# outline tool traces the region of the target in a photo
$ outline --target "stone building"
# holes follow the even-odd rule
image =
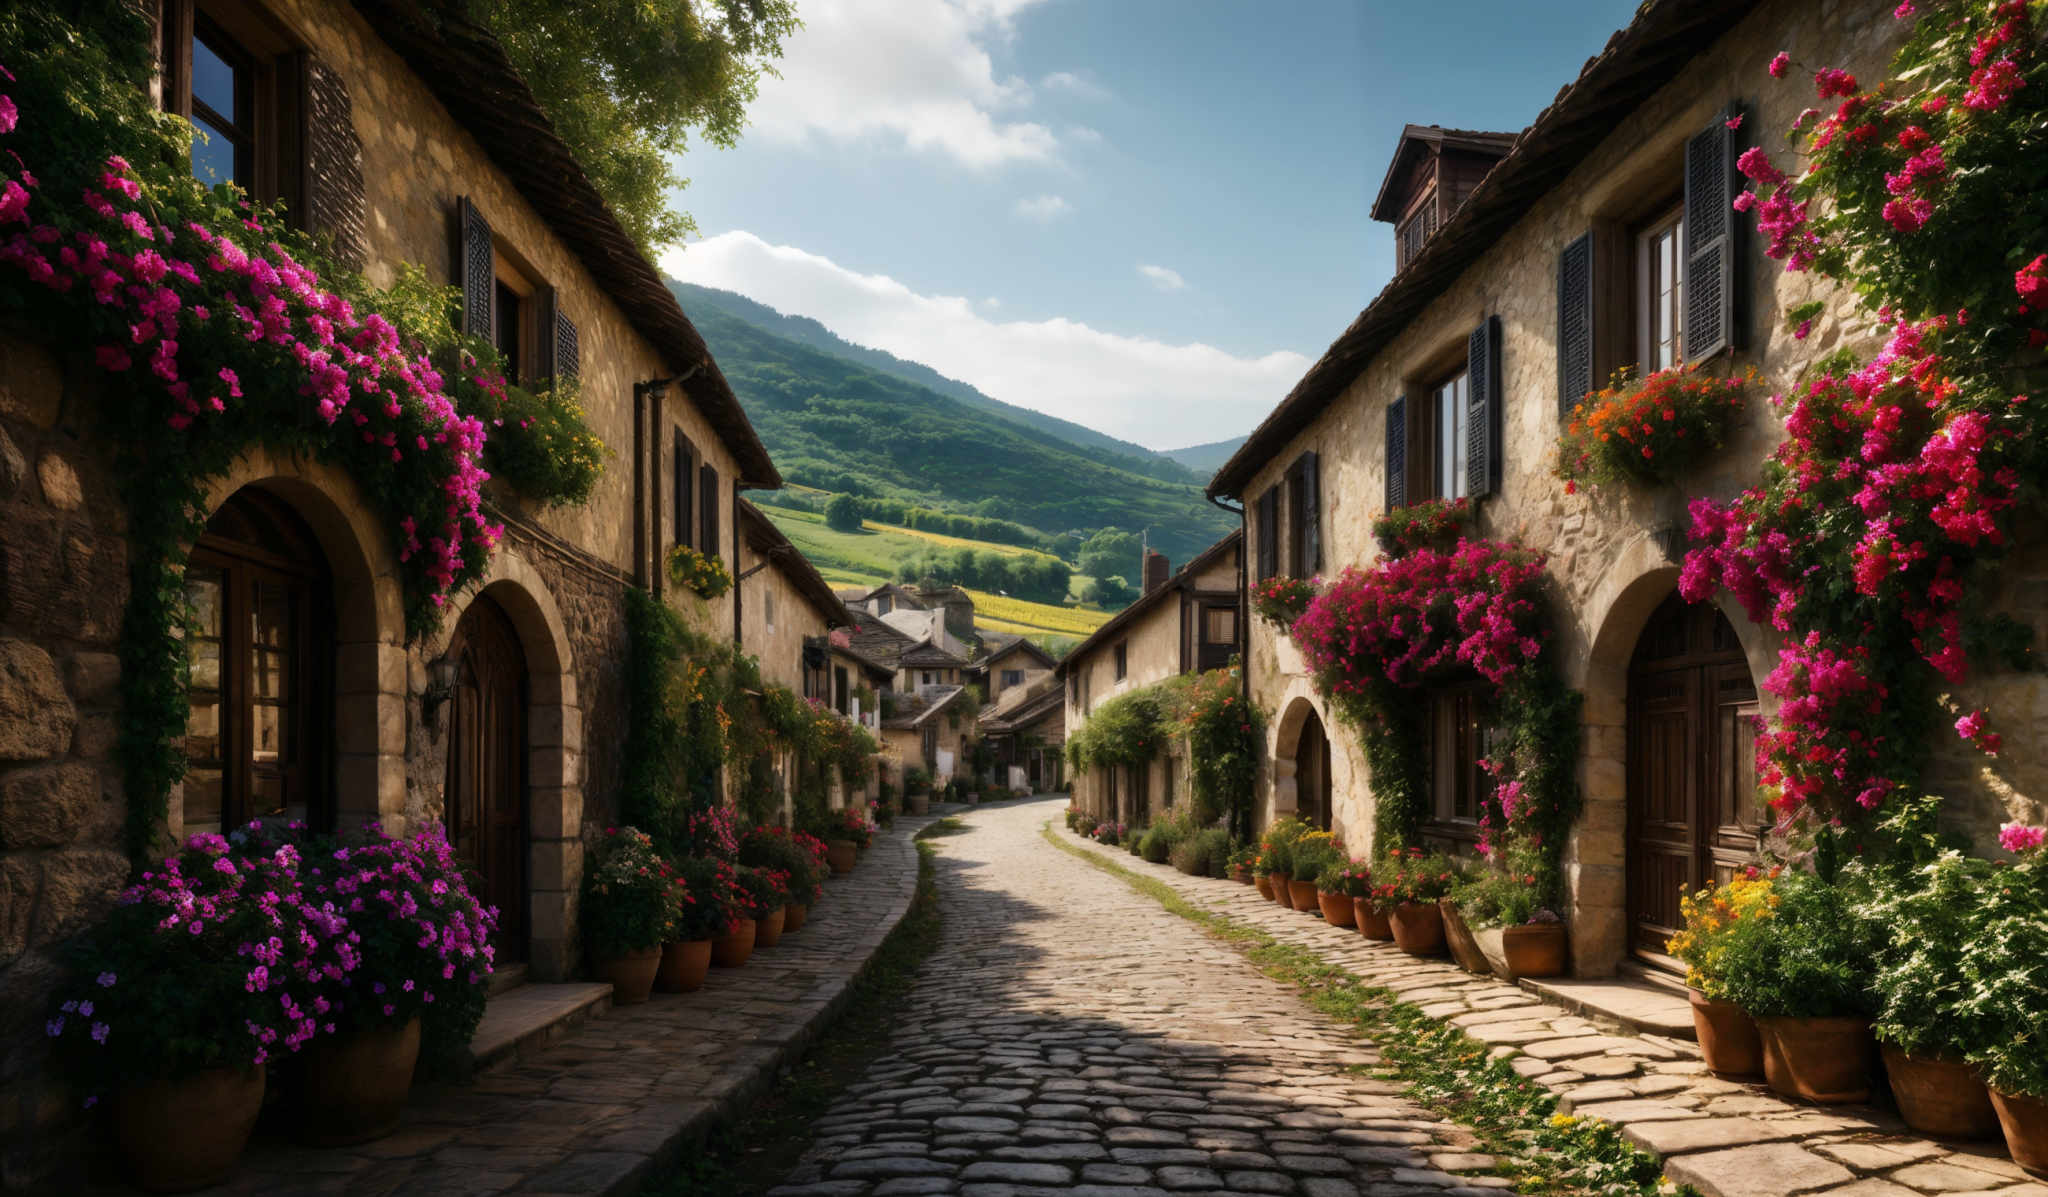
[[[1156,552],[1147,555],[1144,572],[1146,587],[1140,597],[1068,653],[1054,671],[1064,697],[1063,742],[1084,727],[1094,708],[1110,699],[1182,675],[1226,667],[1241,650],[1243,625],[1243,534],[1233,531],[1170,576],[1166,559]],[[1175,804],[1188,785],[1184,746],[1177,743],[1143,768],[1115,768],[1073,773],[1068,779],[1075,805],[1101,818],[1143,825],[1151,814]]]
[[[1025,637],[1016,633],[984,632],[979,634],[981,650],[968,664],[964,675],[969,685],[979,685],[989,703],[1000,703],[1007,692],[1015,688],[1031,685],[1049,676],[1057,664],[1056,659]]]
[[[779,486],[779,475],[699,335],[574,160],[492,35],[455,14],[376,0],[161,0],[161,106],[176,113],[233,121],[232,153],[199,163],[277,201],[383,287],[409,262],[462,289],[465,325],[493,336],[523,380],[578,374],[587,419],[611,453],[589,502],[546,509],[493,482],[485,497],[506,531],[481,582],[453,599],[433,635],[407,639],[396,540],[349,474],[286,450],[252,449],[208,485],[209,520],[184,579],[201,621],[185,748],[190,768],[169,809],[169,837],[279,816],[334,829],[372,818],[394,833],[442,821],[501,918],[500,968],[558,980],[580,969],[575,910],[586,828],[613,820],[625,726],[626,590],[665,592],[663,554],[683,543],[736,567],[740,489]],[[93,921],[129,874],[120,838],[126,798],[113,753],[120,726],[118,641],[128,589],[126,518],[95,414],[100,379],[90,351],[17,324],[0,337],[0,831],[0,1084],[8,1182],[36,1169],[52,1105],[33,1078],[53,945]],[[727,640],[741,625],[740,596],[676,602],[697,630]]]
[[[970,692],[956,682],[923,685],[892,698],[881,720],[884,769],[894,784],[901,785],[908,769],[922,769],[935,789],[964,774],[976,723]]]
[[[1803,367],[1836,348],[1875,349],[1873,322],[1822,278],[1782,271],[1732,211],[1738,152],[1792,126],[1812,92],[1765,77],[1775,53],[1876,78],[1903,32],[1889,2],[1651,0],[1519,135],[1485,135],[1409,126],[1374,211],[1400,238],[1399,271],[1211,481],[1210,494],[1244,502],[1254,577],[1331,575],[1378,557],[1370,522],[1384,510],[1435,497],[1471,499],[1477,535],[1514,540],[1549,555],[1555,641],[1567,682],[1583,695],[1580,788],[1585,804],[1565,856],[1575,970],[1602,976],[1634,955],[1655,965],[1676,918],[1677,889],[1724,875],[1754,850],[1768,814],[1755,793],[1752,718],[1775,707],[1759,685],[1776,663],[1775,639],[1729,599],[1691,609],[1674,596],[1689,497],[1728,498],[1752,482],[1781,433],[1779,411],[1762,398],[1790,387]],[[1568,495],[1552,473],[1563,410],[1623,365],[1652,370],[1680,361],[1702,363],[1718,376],[1757,371],[1744,422],[1717,456],[1667,488]],[[1249,633],[1250,695],[1273,714],[1262,796],[1265,817],[1296,812],[1339,831],[1356,853],[1369,848],[1374,802],[1357,733],[1336,723],[1285,632],[1259,619]],[[1960,707],[1993,706],[2024,748],[1990,762],[1951,736],[1938,743],[1929,786],[1946,797],[1953,824],[1987,850],[2001,820],[2040,821],[2048,790],[2047,705],[2039,675],[1984,673],[1957,700]],[[1484,753],[1488,714],[1470,693],[1452,689],[1429,695],[1429,755],[1435,793],[1427,833],[1452,847],[1473,843],[1474,760]],[[1994,600],[2042,635],[2044,559],[2036,550],[2008,559]],[[1785,313],[1812,300],[1827,305],[1818,327],[1864,331],[1796,340]]]
[[[982,711],[978,719],[978,734],[989,746],[995,782],[1010,788],[1036,793],[1061,791],[1065,778],[1065,696],[1057,678],[1048,670],[1026,683],[1012,685]]]

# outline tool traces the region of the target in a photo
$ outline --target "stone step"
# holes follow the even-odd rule
[[[591,1019],[603,1017],[610,1009],[611,987],[610,983],[575,982],[567,983],[525,983],[487,997],[485,1011],[470,1045],[472,1071],[480,1071],[537,1049],[571,1033]]]
[[[1692,1041],[1697,1039],[1690,1006],[1682,988],[1675,992],[1659,983],[1622,977],[1609,979],[1525,978],[1518,982],[1525,991],[1598,1023],[1613,1024],[1632,1032]]]

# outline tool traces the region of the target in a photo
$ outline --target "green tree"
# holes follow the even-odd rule
[[[1100,579],[1116,575],[1132,576],[1139,572],[1143,543],[1138,535],[1113,528],[1104,528],[1082,544],[1079,556],[1079,572]]]
[[[670,163],[685,150],[689,129],[724,148],[736,143],[762,73],[771,74],[785,39],[801,26],[792,0],[468,0],[469,13],[499,36],[516,67],[621,223],[644,249],[679,241],[696,227],[688,215],[667,206],[667,192],[687,185]]]
[[[826,505],[824,513],[827,526],[838,531],[859,531],[863,525],[861,504],[853,495],[843,493],[834,496]]]

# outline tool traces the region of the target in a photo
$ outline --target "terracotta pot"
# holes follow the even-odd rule
[[[616,957],[596,960],[595,971],[599,979],[609,981],[613,985],[612,1002],[616,1005],[638,1004],[648,999],[661,961],[662,949],[658,946]]]
[[[1868,1019],[1853,1017],[1808,1018],[1756,1017],[1763,1048],[1765,1077],[1771,1088],[1780,1095],[1817,1104],[1851,1104],[1867,1101],[1871,1093],[1875,1044]]]
[[[2038,1176],[2048,1176],[2048,1101],[2033,1097],[2004,1094],[1992,1088],[1990,1096],[2003,1130],[2009,1152],[2016,1164]]]
[[[909,813],[916,815],[925,815],[929,813],[930,801],[928,795],[917,795],[908,799],[908,805]]]
[[[1447,897],[1438,901],[1444,938],[1453,958],[1460,968],[1480,976],[1491,976],[1491,967],[1456,903]]]
[[[1291,879],[1284,873],[1275,872],[1269,875],[1269,884],[1273,900],[1284,907],[1291,905],[1288,889]]]
[[[420,1019],[416,1016],[399,1028],[353,1031],[339,1035],[316,1037],[304,1052],[305,1066],[302,1087],[300,1138],[315,1146],[338,1146],[365,1142],[384,1136],[397,1127],[412,1081],[420,1043]]]
[[[807,920],[808,912],[808,905],[792,903],[784,908],[784,933],[793,933],[799,931]]]
[[[263,1102],[266,1069],[259,1063],[247,1069],[220,1068],[206,1070],[173,1080],[157,1080],[126,1085],[116,1094],[113,1105],[115,1136],[130,1174],[140,1187],[155,1192],[180,1192],[218,1184],[230,1174],[242,1154]]]
[[[707,976],[711,958],[713,941],[709,939],[672,943],[664,946],[655,984],[656,990],[666,993],[691,993],[701,987]]]
[[[739,967],[744,965],[753,952],[756,935],[756,921],[750,918],[737,918],[728,934],[713,939],[712,962],[721,967]]]
[[[778,908],[766,916],[757,918],[754,945],[757,949],[773,948],[779,941],[785,926],[785,908]]]
[[[1326,922],[1333,926],[1347,928],[1353,926],[1354,918],[1351,899],[1345,895],[1324,894],[1318,891],[1318,902],[1322,914]]]
[[[1968,1064],[1940,1057],[1924,1058],[1911,1056],[1890,1044],[1880,1044],[1881,1054],[1900,1113],[1910,1128],[1930,1137],[1970,1140],[1996,1139],[2000,1133],[2001,1122],[1986,1085]]]
[[[1763,1075],[1764,1061],[1762,1041],[1756,1022],[1735,1003],[1708,998],[1700,990],[1688,988],[1688,994],[1697,1038],[1707,1067],[1717,1075],[1733,1078],[1752,1078]]]
[[[1253,877],[1249,869],[1243,866],[1237,866],[1232,869],[1231,878],[1241,884],[1249,885],[1253,883]]]
[[[1563,975],[1567,970],[1568,938],[1565,923],[1553,922],[1516,925],[1476,931],[1474,936],[1495,975],[1510,981],[1526,977],[1543,978]]]
[[[1254,875],[1253,882],[1261,897],[1271,900],[1274,895],[1272,883],[1268,875]]]
[[[1423,903],[1405,903],[1397,905],[1389,915],[1393,940],[1402,951],[1415,956],[1434,956],[1444,954],[1444,930],[1441,910],[1435,902]]]
[[[1304,912],[1319,913],[1316,888],[1314,881],[1290,880],[1288,884],[1288,901],[1294,910]]]
[[[828,863],[834,875],[843,875],[851,872],[855,866],[858,854],[858,846],[855,841],[831,839],[826,841]]]
[[[1353,898],[1354,923],[1365,938],[1378,941],[1392,940],[1393,936],[1388,914],[1371,901],[1363,898]]]

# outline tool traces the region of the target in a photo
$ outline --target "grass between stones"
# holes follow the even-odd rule
[[[965,829],[951,817],[930,824],[918,832],[919,878],[910,908],[855,981],[848,1002],[801,1056],[747,1112],[714,1128],[703,1145],[642,1187],[641,1197],[741,1197],[774,1188],[811,1141],[810,1124],[823,1114],[846,1085],[858,1079],[869,1063],[886,1049],[889,1028],[920,967],[940,942],[941,911],[934,879],[935,848],[925,839]]]
[[[1265,975],[1296,987],[1319,1012],[1353,1025],[1380,1051],[1383,1065],[1361,1071],[1406,1084],[1409,1098],[1469,1129],[1481,1142],[1477,1149],[1502,1158],[1494,1174],[1513,1178],[1517,1194],[1596,1194],[1600,1197],[1699,1197],[1690,1187],[1676,1187],[1662,1177],[1661,1161],[1625,1140],[1617,1127],[1603,1120],[1558,1114],[1556,1095],[1514,1071],[1507,1060],[1493,1057],[1488,1046],[1394,994],[1326,961],[1309,949],[1282,942],[1269,933],[1189,901],[1171,886],[1063,840],[1048,822],[1041,834],[1054,846],[1122,879],[1133,889],[1241,951]]]

